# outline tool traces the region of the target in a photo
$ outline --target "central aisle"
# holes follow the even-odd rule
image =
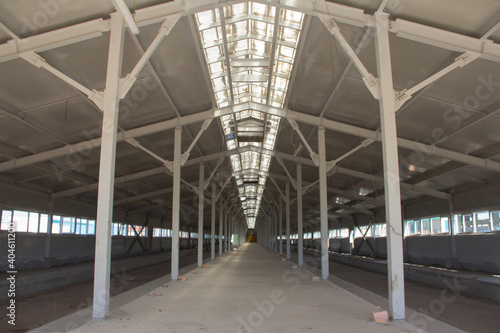
[[[375,311],[375,306],[329,282],[312,282],[312,274],[304,270],[293,268],[292,263],[283,261],[267,249],[255,243],[247,243],[237,250],[219,257],[219,261],[209,262],[209,268],[198,268],[185,275],[188,281],[164,281],[168,287],[159,286],[153,293],[162,294],[157,296],[145,295],[111,312],[107,321],[88,323],[74,331],[76,332],[177,332],[361,332],[381,333],[422,332],[412,325],[405,323],[375,324],[369,320],[370,312]]]

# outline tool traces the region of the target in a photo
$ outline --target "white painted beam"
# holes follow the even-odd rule
[[[211,260],[214,261],[215,259],[215,225],[216,205],[216,184],[212,182],[212,193],[211,214]]]
[[[175,281],[179,278],[179,240],[180,218],[180,203],[181,169],[181,159],[182,127],[178,126],[175,128],[174,147],[173,178],[172,207],[172,234],[171,243],[172,241],[171,250],[171,279]]]
[[[128,28],[136,35],[140,32],[138,27],[128,7],[124,1],[125,0],[111,0],[114,6],[118,12],[120,12],[124,19],[127,24]]]
[[[205,191],[204,184],[204,164],[200,162],[199,169],[199,185],[198,192],[199,190],[198,196],[199,200],[198,201],[198,267],[202,267],[203,263],[203,247],[204,235],[203,228],[204,220],[203,222],[204,214],[204,189]]]
[[[302,178],[302,165],[299,161],[297,164],[297,212],[298,246],[298,266],[301,267],[303,266],[303,200],[302,195],[303,197]]]
[[[291,256],[290,249],[290,189],[289,182],[287,182],[285,186],[286,198],[286,249],[286,260],[290,260]]]
[[[122,99],[125,97],[136,80],[138,76],[142,70],[148,63],[151,57],[163,40],[170,32],[179,19],[181,14],[176,14],[170,16],[166,18],[161,27],[157,35],[148,48],[143,54],[133,69],[125,78],[120,80],[121,84],[120,95]]]
[[[385,206],[387,229],[387,251],[389,313],[393,320],[405,320],[405,298],[402,221],[401,210],[400,179],[399,171],[395,105],[389,37],[389,14],[377,12],[375,16],[375,40],[377,67],[380,80],[380,110],[384,170]]]
[[[109,314],[111,259],[111,224],[113,220],[113,203],[115,172],[115,163],[119,107],[118,91],[119,87],[119,79],[121,72],[124,41],[124,26],[123,17],[117,13],[111,16],[111,32],[109,48],[104,104],[102,145],[100,155],[99,182],[97,209],[94,271],[93,320],[104,320]]]
[[[458,52],[472,51],[480,53],[483,58],[500,63],[500,44],[485,40],[478,39],[405,20],[397,19],[391,26],[391,32],[397,33],[400,37]],[[16,43],[8,42],[0,45],[0,62],[17,58],[19,52],[31,51],[40,52],[100,36],[105,31],[109,31],[109,20],[98,19],[68,27],[47,33],[21,39],[16,48]],[[300,11],[311,15],[322,14],[331,15],[335,21],[361,27],[366,26],[372,26],[374,20],[372,15],[367,14],[361,9],[321,0],[302,1],[290,0],[270,1],[258,0],[258,2],[278,7]],[[139,27],[162,22],[166,16],[175,14],[188,15],[201,11],[220,7],[239,2],[234,0],[215,3],[211,0],[182,1],[177,0],[137,10],[135,14],[135,21]]]
[[[320,204],[320,220],[321,242],[321,263],[322,279],[326,281],[329,276],[329,265],[328,242],[328,213],[327,190],[328,186],[327,182],[326,159],[326,151],[325,128],[321,127],[318,130],[318,136],[319,178],[319,182],[320,186],[319,190]]]
[[[365,84],[375,99],[380,99],[380,91],[378,79],[375,78],[366,68],[359,58],[356,52],[355,52],[342,34],[338,26],[332,16],[318,13],[318,17],[322,22],[330,33],[335,37],[344,51],[348,56],[361,75]]]
[[[15,159],[0,163],[0,172],[11,170],[16,168],[43,162],[52,159],[68,155],[87,152],[92,149],[100,146],[101,142],[101,138],[96,138],[65,146],[51,150]],[[212,118],[214,114],[213,109],[195,114],[187,116],[175,118],[149,125],[144,126],[129,130],[123,131],[117,133],[117,143],[127,139],[156,133],[172,129],[178,126],[183,126],[203,121]]]

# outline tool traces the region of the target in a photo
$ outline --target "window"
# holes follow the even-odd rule
[[[112,223],[112,228],[111,232],[112,236],[118,236],[119,234],[120,224],[118,223]]]
[[[375,238],[376,237],[386,237],[387,235],[387,227],[386,223],[381,223],[383,224],[377,224],[373,225],[373,230]],[[414,224],[413,225],[414,227]]]
[[[24,211],[14,211],[13,216],[13,221],[15,225],[15,230],[18,232],[27,232],[28,230],[28,223],[29,213]]]
[[[491,212],[491,221],[493,228],[494,231],[500,230],[500,211],[493,211],[495,212]]]
[[[92,235],[95,234],[95,220],[88,220],[88,226],[87,233],[88,235]]]
[[[12,221],[12,211],[4,210],[3,209],[2,213],[0,229],[3,230],[9,230],[10,225]]]
[[[52,233],[54,234],[58,234],[60,233],[60,229],[61,217],[56,215],[53,216],[52,229]]]
[[[61,233],[75,233],[75,218],[73,217],[62,217],[61,229]]]
[[[474,222],[471,214],[467,214],[462,216],[463,220],[463,232],[474,232]]]
[[[490,219],[490,215],[488,211],[484,211],[486,212],[480,212],[474,213],[474,218],[476,225],[476,232],[490,232],[491,230]]]
[[[39,231],[37,232],[42,233],[47,233],[49,220],[49,216],[46,214],[40,214]]]
[[[28,232],[34,233],[38,233],[39,223],[39,215],[38,213],[30,212],[29,215]]]

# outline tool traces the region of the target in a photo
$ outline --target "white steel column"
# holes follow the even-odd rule
[[[302,195],[303,195],[302,180],[302,172],[301,163],[297,163],[297,212],[298,246],[298,266],[301,267],[303,266],[303,209],[302,205],[303,200]]]
[[[46,267],[50,267],[50,261],[52,245],[52,233],[53,211],[53,200],[55,200],[51,198],[48,203],[49,209],[47,228],[46,230],[47,234],[45,245],[44,261],[43,266]]]
[[[283,232],[282,225],[282,200],[280,196],[279,201],[279,253],[281,257],[283,254],[283,247],[282,236]]]
[[[327,195],[327,181],[326,158],[325,135],[325,128],[321,126],[318,130],[319,170],[319,181],[320,211],[320,221],[321,243],[321,259],[322,279],[327,281],[329,274],[329,265],[328,242],[328,218]],[[312,240],[314,245],[314,230]]]
[[[286,260],[290,260],[291,256],[290,251],[290,195],[289,182],[287,182],[286,185],[286,243]]]
[[[204,232],[203,228],[204,206],[204,164],[200,162],[199,169],[199,174],[198,205],[198,267],[201,267],[203,264],[203,250]]]
[[[223,209],[222,198],[219,198],[219,256],[222,255],[223,249],[222,244],[223,240],[222,236],[223,238]]]
[[[388,281],[389,286],[389,313],[393,320],[405,320],[404,281],[403,250],[401,213],[400,180],[399,171],[397,137],[395,112],[396,108],[395,104],[389,38],[389,13],[376,12],[375,17],[376,30],[375,39],[377,66],[380,82],[381,96],[380,101],[381,129],[383,152],[386,218],[387,226]]]
[[[215,260],[215,225],[216,205],[216,192],[215,183],[213,183],[212,186],[212,194],[211,215],[211,261]]]
[[[124,38],[124,30],[123,17],[119,14],[111,14],[111,33],[107,67],[106,86],[104,94],[104,104],[100,159],[96,228],[96,239],[94,271],[93,320],[103,320],[108,316],[109,311],[111,244],[111,227],[113,211],[113,203],[115,172],[116,143],[118,123],[119,105],[119,81],[121,73]]]
[[[228,234],[228,226],[229,214],[227,211],[224,215],[224,252],[227,252],[228,250],[228,240],[227,242]]]
[[[179,260],[179,237],[180,215],[180,202],[181,170],[182,155],[181,152],[181,145],[182,127],[178,126],[175,129],[174,153],[173,170],[173,176],[172,221],[172,235],[171,258],[171,276],[172,280],[178,280]]]

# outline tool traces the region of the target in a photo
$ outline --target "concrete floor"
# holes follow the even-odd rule
[[[161,295],[152,297],[146,292],[133,301],[113,310],[106,321],[98,322],[89,322],[77,328],[72,332],[135,332],[139,330],[145,332],[299,332],[303,331],[314,332],[423,332],[419,328],[408,323],[375,324],[369,320],[371,312],[377,309],[374,305],[328,281],[311,282],[313,274],[305,270],[294,269],[291,262],[285,262],[260,245],[254,244],[245,244],[236,251],[220,257],[219,261],[209,263],[209,268],[197,268],[184,275],[189,279],[184,282],[155,280],[159,287],[152,291]]]

